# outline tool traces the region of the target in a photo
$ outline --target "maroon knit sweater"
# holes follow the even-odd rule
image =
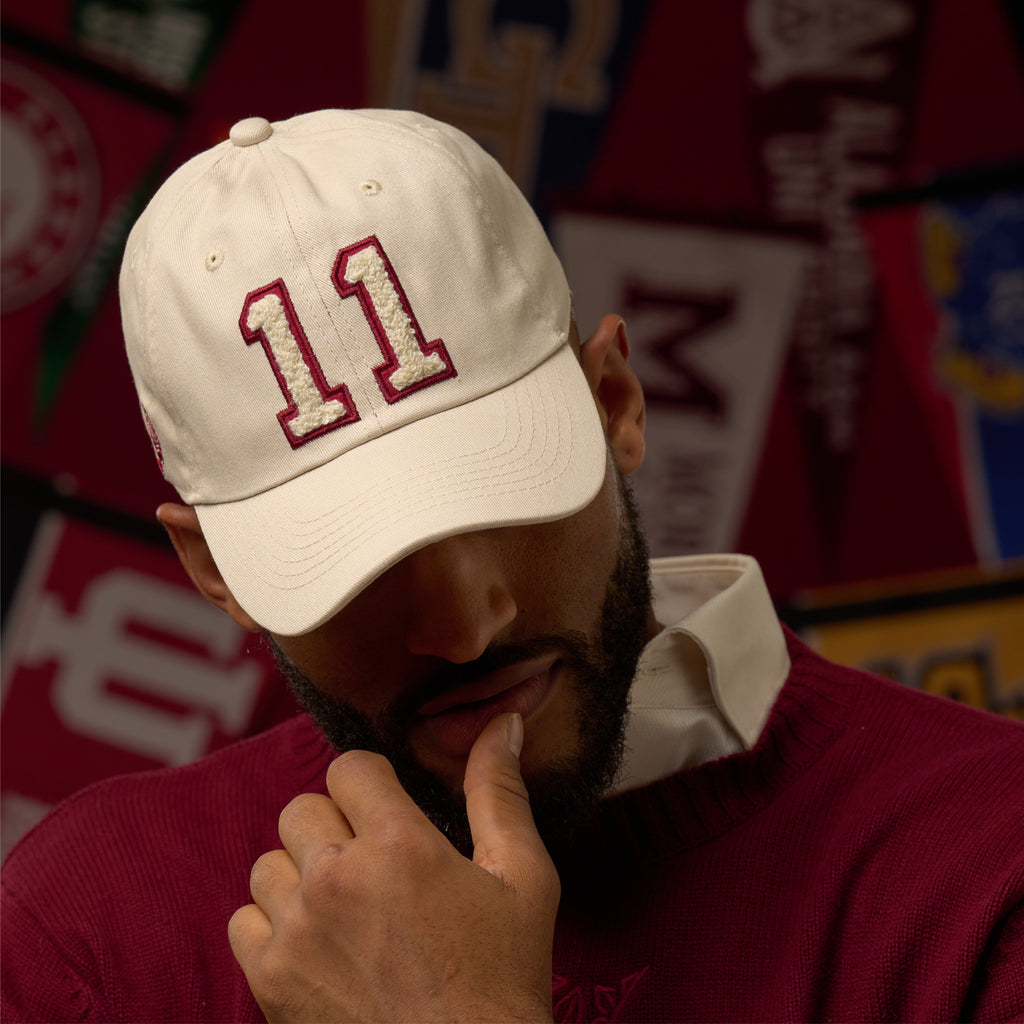
[[[793,668],[757,747],[606,801],[599,821],[567,851],[554,850],[564,887],[553,957],[556,1021],[807,1020],[822,1021],[1024,1019],[1024,726],[828,664],[790,637]],[[11,853],[3,873],[3,1020],[256,1021],[263,1019],[227,946],[227,918],[245,901],[252,861],[278,843],[275,826],[280,809],[299,791],[320,791],[332,753],[304,716],[192,765],[103,782],[67,800]]]

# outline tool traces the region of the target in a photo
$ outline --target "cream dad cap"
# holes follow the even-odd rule
[[[240,605],[272,634],[297,635],[322,624],[383,571],[417,548],[457,532],[559,519],[584,507],[597,493],[605,473],[605,441],[593,400],[568,340],[571,298],[562,268],[530,206],[496,162],[462,132],[416,113],[386,110],[325,110],[274,123],[254,117],[235,124],[228,140],[186,162],[159,190],[129,235],[120,279],[123,331],[142,410],[164,475],[196,510],[217,566]]]

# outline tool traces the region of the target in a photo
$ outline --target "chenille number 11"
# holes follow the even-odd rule
[[[385,361],[373,368],[379,389],[389,404],[419,390],[456,376],[457,371],[441,338],[427,342],[392,265],[378,239],[372,236],[340,250],[330,276],[341,299],[357,297],[364,317],[376,339]],[[297,315],[285,283],[281,278],[248,294],[241,313],[240,328],[247,345],[260,342],[288,405],[277,416],[293,449],[336,428],[358,421],[360,416],[346,383],[329,384],[314,350]]]

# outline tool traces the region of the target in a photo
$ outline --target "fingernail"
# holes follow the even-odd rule
[[[512,713],[509,718],[507,728],[507,734],[509,747],[514,756],[519,757],[524,741],[524,726],[522,718],[519,713]]]

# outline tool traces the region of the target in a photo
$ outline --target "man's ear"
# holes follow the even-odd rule
[[[235,622],[247,630],[255,632],[261,628],[238,604],[217,568],[204,536],[194,508],[173,503],[164,503],[157,509],[157,517],[168,534],[183,567],[197,589],[210,603],[228,613]]]
[[[610,314],[603,317],[596,331],[580,348],[581,365],[595,399],[610,446],[622,472],[628,474],[639,468],[644,456],[645,406],[643,392],[638,378],[629,365],[629,343],[624,322],[620,316]]]

